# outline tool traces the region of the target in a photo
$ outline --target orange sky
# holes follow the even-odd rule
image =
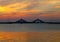
[[[8,21],[12,21],[12,20],[14,21],[20,18],[23,18],[28,20],[32,20],[32,19],[40,18],[44,20],[46,20],[46,19],[48,20],[52,18],[52,21],[54,19],[60,21],[60,0],[50,0],[48,1],[48,0],[0,0],[0,21],[7,21],[8,20]],[[53,17],[53,18],[52,17]],[[9,19],[9,20],[8,19]]]

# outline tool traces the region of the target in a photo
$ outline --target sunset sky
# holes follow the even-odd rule
[[[0,21],[15,21],[21,18],[22,18],[29,21],[33,20],[37,18],[38,18],[45,21],[60,21],[60,0],[0,0]]]

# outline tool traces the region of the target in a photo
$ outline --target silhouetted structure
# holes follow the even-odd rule
[[[45,22],[39,19],[37,19],[31,22],[29,22],[23,19],[21,19],[15,22],[16,23],[43,23]]]
[[[44,23],[51,24],[60,24],[60,22],[46,22]]]
[[[10,24],[19,23],[23,24],[21,23],[42,23],[53,24],[60,24],[60,22],[45,22],[39,19],[35,19],[34,21],[30,22],[23,19],[20,19],[15,22],[0,22],[0,24]]]
[[[21,19],[15,22],[16,23],[27,23],[27,21],[23,19]]]
[[[45,22],[39,19],[37,19],[31,22],[36,23],[43,23]]]

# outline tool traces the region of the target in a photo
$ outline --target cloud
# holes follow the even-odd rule
[[[39,13],[39,9],[41,13],[41,11],[45,12],[48,11],[52,11],[52,8],[54,12],[55,8],[53,6],[57,4],[59,2],[60,2],[59,0],[0,0],[0,5],[4,7],[9,8],[12,12],[12,9],[17,11],[16,12],[18,11],[21,12],[21,11],[25,12],[29,12],[30,11],[31,13],[31,10],[36,10],[34,11],[38,10]],[[56,7],[56,9],[57,9],[57,8]],[[9,12],[10,12],[10,11],[9,10]],[[14,12],[15,12],[16,11],[14,11]]]
[[[9,14],[12,18],[14,15],[16,15],[14,18],[18,16],[21,16],[22,14],[27,14],[30,15],[30,18],[33,18],[34,17],[35,18],[36,17],[36,18],[40,18],[40,15],[41,15],[41,17],[44,17],[45,18],[45,17],[49,19],[52,16],[52,17],[55,17],[57,15],[57,16],[60,16],[60,15],[59,15],[60,13],[59,12],[60,12],[60,0],[0,0],[0,15],[6,15],[8,17]],[[28,16],[26,15],[22,17],[26,17],[27,18]],[[30,15],[31,13],[32,15]],[[32,15],[34,15],[33,17]],[[58,19],[59,17],[57,17]],[[17,13],[15,14],[15,13]],[[44,15],[44,14],[46,14]],[[50,14],[52,14],[50,15]],[[49,15],[48,15],[49,14]],[[55,14],[55,15],[54,14]],[[27,17],[26,16],[27,16]],[[38,17],[37,17],[38,16]]]

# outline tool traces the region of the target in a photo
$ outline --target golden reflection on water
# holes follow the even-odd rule
[[[0,42],[60,42],[60,32],[0,32]]]

